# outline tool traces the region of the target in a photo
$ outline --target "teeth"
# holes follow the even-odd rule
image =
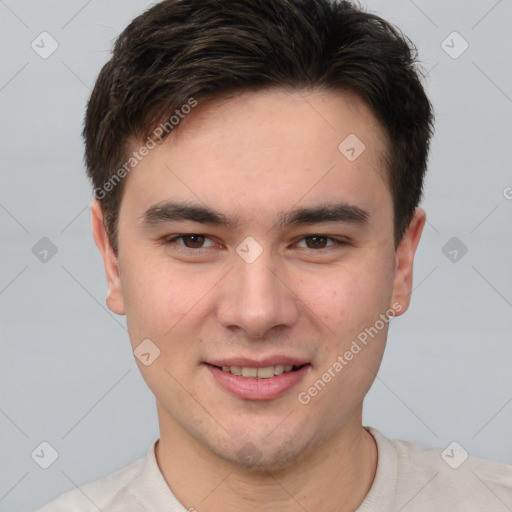
[[[274,367],[274,375],[279,375],[283,373],[284,371],[284,365],[277,365],[275,366]]]
[[[266,367],[264,368],[258,368],[257,371],[257,377],[260,378],[270,378],[274,376],[274,368],[272,367]]]
[[[258,371],[258,369],[256,368],[242,367],[241,372],[243,377],[257,377]]]
[[[242,374],[241,369],[240,367],[233,366],[229,368],[231,369],[227,371],[229,371],[235,375],[241,376],[240,375]]]
[[[278,365],[274,366],[260,368],[248,367],[226,366],[222,366],[222,370],[233,374],[239,376],[250,378],[257,378],[266,379],[283,374],[285,372],[289,372],[293,370],[293,365]]]

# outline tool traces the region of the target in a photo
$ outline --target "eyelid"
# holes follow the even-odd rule
[[[183,233],[182,234],[170,235],[166,236],[163,240],[165,244],[169,244],[174,243],[185,250],[190,251],[199,252],[204,249],[208,247],[219,246],[213,239],[213,238],[205,234],[199,233]],[[195,248],[190,248],[178,242],[178,241],[183,239],[188,236],[202,236],[205,240],[209,240],[213,243],[205,247]]]
[[[199,253],[211,247],[219,246],[221,244],[214,242],[216,241],[212,237],[202,233],[184,233],[178,234],[169,235],[163,238],[163,243],[168,245],[173,244],[177,245],[182,250],[191,253]],[[292,245],[296,245],[299,243],[304,241],[308,238],[315,237],[324,238],[331,242],[331,244],[321,248],[300,247],[300,249],[304,249],[316,252],[321,252],[332,247],[346,245],[350,244],[350,240],[345,237],[337,237],[319,233],[312,233],[310,234],[303,235],[295,241]],[[188,236],[200,236],[207,240],[211,240],[211,245],[195,248],[191,248],[179,243],[178,241],[183,239]]]
[[[315,234],[304,235],[298,239],[298,240],[295,244],[299,243],[303,241],[308,238],[315,237],[324,238],[332,242],[331,244],[326,247],[317,249],[316,250],[318,252],[337,245],[345,245],[349,244],[349,240],[344,237],[340,237],[340,238],[332,236],[321,234],[313,233]],[[311,248],[306,247],[307,250]],[[310,249],[314,251],[315,249]]]

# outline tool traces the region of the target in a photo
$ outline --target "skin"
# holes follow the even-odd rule
[[[305,406],[296,397],[319,379],[364,329],[374,325],[379,316],[394,307],[397,317],[408,309],[412,285],[413,258],[425,223],[425,212],[418,207],[398,249],[393,244],[393,206],[381,158],[387,144],[377,120],[363,101],[348,93],[318,90],[295,92],[276,90],[247,93],[198,105],[180,124],[179,129],[148,155],[126,179],[119,216],[119,253],[113,253],[103,223],[100,203],[92,202],[93,235],[103,258],[109,289],[107,305],[115,314],[126,315],[133,350],[145,339],[150,339],[161,352],[149,367],[136,360],[141,372],[156,398],[161,436],[156,448],[157,462],[172,491],[185,507],[203,511],[251,511],[276,510],[353,511],[360,505],[370,488],[376,472],[377,450],[373,438],[362,426],[362,403],[378,371],[387,338],[388,324]],[[213,357],[245,356],[253,358],[283,353],[307,359],[312,364],[302,382],[276,399],[259,401],[239,399],[218,386],[202,363]],[[141,220],[148,207],[169,200],[184,200],[208,207],[239,220],[236,229],[184,220],[148,226]],[[289,209],[343,201],[368,211],[368,223],[329,222],[280,228],[273,225],[280,214]],[[349,161],[337,148],[349,134],[356,134],[367,148],[355,161]],[[248,235],[254,238],[264,250],[254,262],[246,263],[235,250]],[[206,235],[201,253],[194,253],[202,244],[183,239],[165,244],[165,237],[192,233]],[[321,238],[324,250],[310,244],[315,234],[347,241],[342,246]],[[257,454],[252,461],[240,458],[239,450],[249,446]]]

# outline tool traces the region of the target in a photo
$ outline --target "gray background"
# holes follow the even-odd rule
[[[143,0],[80,0],[58,1],[0,0],[0,37],[2,64],[0,71],[1,166],[0,181],[0,346],[0,512],[30,511],[76,485],[103,476],[145,454],[158,432],[154,399],[139,374],[131,352],[124,317],[116,317],[105,308],[106,287],[102,264],[90,232],[91,189],[84,173],[80,132],[86,98],[118,32],[150,3]],[[512,105],[512,4],[510,0],[437,1],[367,1],[363,5],[401,27],[418,46],[427,76],[426,86],[438,118],[423,203],[429,218],[417,255],[412,306],[406,315],[393,321],[382,369],[366,401],[364,422],[391,436],[442,448],[456,439],[470,454],[512,463],[512,313],[512,188],[511,159]],[[35,463],[30,454],[44,440],[57,450],[59,458],[46,471]],[[42,59],[30,46],[42,31],[48,31],[60,46],[48,59]],[[469,43],[469,48],[456,59],[447,54],[441,43],[455,30]],[[59,251],[42,263],[31,249],[43,237],[48,237]],[[462,258],[459,246],[456,262],[444,246],[454,236],[469,250]],[[460,51],[462,40],[448,38],[451,53]]]

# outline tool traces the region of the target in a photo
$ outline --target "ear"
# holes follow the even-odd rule
[[[103,221],[103,213],[101,205],[99,201],[95,199],[91,204],[92,226],[93,237],[103,259],[107,282],[109,290],[106,299],[107,307],[113,312],[119,315],[125,315],[124,301],[121,286],[118,263],[118,259],[113,250]]]
[[[391,304],[397,303],[401,305],[401,309],[395,307],[396,316],[403,314],[409,307],[412,290],[414,257],[426,220],[426,213],[420,208],[416,208],[412,219],[396,251],[396,260],[392,299]]]

